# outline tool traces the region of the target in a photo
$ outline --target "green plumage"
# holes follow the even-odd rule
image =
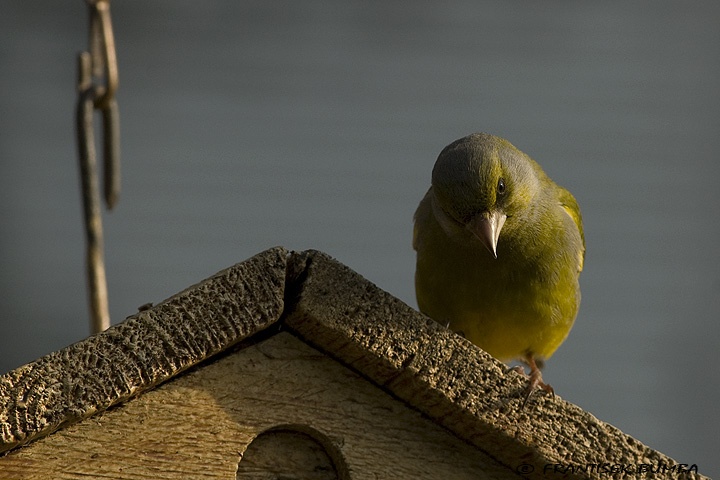
[[[580,301],[579,274],[583,267],[584,240],[580,210],[573,196],[550,179],[536,162],[505,140],[488,134],[473,134],[450,144],[441,153],[433,169],[432,185],[416,210],[413,246],[417,252],[416,293],[420,310],[440,323],[460,332],[471,341],[501,360],[523,359],[531,361],[549,358],[569,333],[578,311]]]

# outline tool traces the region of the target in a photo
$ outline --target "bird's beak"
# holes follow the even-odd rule
[[[465,227],[472,232],[492,254],[497,259],[497,253],[496,251],[499,235],[507,217],[505,214],[498,210],[491,210],[493,211],[484,212],[473,217]]]

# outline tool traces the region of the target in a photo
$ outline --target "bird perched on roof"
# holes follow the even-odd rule
[[[469,340],[502,361],[519,360],[527,364],[530,369],[526,400],[537,386],[553,394],[553,388],[543,382],[540,368],[566,338],[574,322],[580,303],[579,275],[583,267],[585,247],[581,215],[578,205],[572,194],[552,181],[535,161],[502,138],[484,133],[476,133],[457,140],[442,150],[433,169],[431,186],[415,213],[413,243],[417,256],[415,281],[417,301],[421,311],[438,322],[462,334]]]

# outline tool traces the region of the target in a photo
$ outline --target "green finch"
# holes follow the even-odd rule
[[[502,138],[479,132],[457,140],[442,150],[433,169],[431,186],[415,213],[413,243],[417,256],[415,281],[417,301],[421,311],[438,322],[462,334],[469,340],[502,361],[520,360],[531,368],[525,400],[537,386],[553,394],[553,389],[543,382],[540,368],[566,338],[574,322],[580,303],[579,275],[583,267],[585,246],[580,210],[572,194],[552,181],[535,161]]]

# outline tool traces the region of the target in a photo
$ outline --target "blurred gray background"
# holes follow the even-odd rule
[[[103,218],[112,322],[121,321],[146,302],[157,302],[210,275],[271,246],[323,250],[414,307],[414,253],[411,247],[412,213],[429,185],[431,167],[442,147],[475,130],[502,135],[538,161],[553,179],[573,192],[583,211],[587,245],[581,310],[571,336],[548,363],[544,377],[564,397],[682,463],[697,464],[701,473],[718,476],[719,427],[717,350],[720,343],[719,157],[720,153],[720,4],[713,2],[648,1],[585,2],[306,2],[131,0],[111,2],[119,61],[123,191],[117,209]],[[0,24],[0,374],[88,335],[81,205],[74,127],[76,52],[88,48],[85,1],[4,1]]]

